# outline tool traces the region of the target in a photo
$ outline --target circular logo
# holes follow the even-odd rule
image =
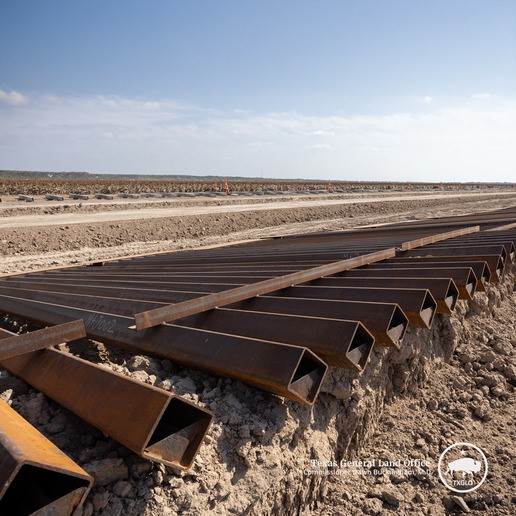
[[[472,444],[464,442],[460,442],[452,445],[445,449],[439,458],[438,467],[438,474],[443,484],[449,489],[458,493],[465,493],[473,491],[479,488],[485,482],[488,472],[488,464],[487,459],[483,451],[478,447]]]

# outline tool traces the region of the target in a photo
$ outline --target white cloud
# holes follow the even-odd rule
[[[13,90],[9,93],[2,90],[0,90],[0,102],[7,103],[5,104],[16,106],[28,104],[29,98],[20,93]]]
[[[476,99],[488,99],[492,98],[492,95],[488,93],[478,93],[480,94],[475,94],[471,96],[471,98]]]
[[[330,137],[334,137],[335,135],[336,134],[332,131],[316,130],[311,132],[311,135],[315,136]]]
[[[77,97],[32,96],[30,101],[14,110],[0,105],[0,169],[75,170],[162,173],[218,173],[259,176],[263,170],[264,177],[294,177],[384,180],[479,181],[513,181],[516,156],[516,101],[497,98],[495,103],[471,102],[470,97],[444,110],[429,106],[424,113],[397,112],[384,115],[310,116],[295,112],[252,113],[233,109],[223,112],[169,100],[133,99],[110,96]],[[299,152],[314,148],[314,152]]]
[[[310,145],[306,147],[309,149],[330,149],[331,147],[330,145],[324,144],[313,144],[315,145]]]
[[[274,145],[274,142],[270,141],[259,141],[255,142],[251,142],[250,145],[252,146],[261,147]]]
[[[425,96],[424,98],[423,96],[422,102],[428,104],[432,102],[433,100],[434,99],[430,96]]]

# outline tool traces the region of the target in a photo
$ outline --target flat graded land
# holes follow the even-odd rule
[[[145,201],[137,200],[98,201],[87,204],[38,200],[34,206],[17,207],[5,202],[0,210],[0,254],[4,257],[0,265],[0,274],[51,266],[74,264],[145,253],[182,249],[225,242],[312,231],[347,229],[359,226],[474,212],[510,206],[516,201],[516,190],[499,192],[434,192],[363,195],[282,197],[258,198],[223,197],[215,200],[201,198]]]

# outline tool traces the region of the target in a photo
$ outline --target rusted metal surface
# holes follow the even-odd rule
[[[176,325],[207,330],[216,332],[290,344],[305,347],[313,351],[330,365],[355,368],[361,371],[366,363],[374,342],[374,338],[361,323],[354,320],[336,320],[328,317],[298,316],[291,314],[266,313],[248,310],[221,309],[176,321]],[[102,312],[125,316],[130,316],[136,311],[165,305],[163,303],[144,302],[125,299],[121,300],[75,294],[65,294],[49,292],[36,292],[26,289],[0,288],[0,292],[56,304],[89,309],[93,307]]]
[[[0,366],[25,381],[89,423],[141,456],[164,464],[185,469],[190,466],[212,421],[211,413],[165,391],[130,378],[56,349],[44,349],[1,361]],[[0,339],[12,337],[11,333],[1,330]]]
[[[404,252],[399,256],[408,256],[412,257],[419,256],[425,257],[426,256],[457,256],[466,257],[470,256],[495,255],[500,255],[505,263],[508,258],[508,254],[503,245],[470,246],[450,246],[444,247],[429,246]]]
[[[82,320],[78,320],[67,323],[20,335],[11,336],[0,341],[0,360],[4,360],[10,358],[26,353],[42,349],[82,338],[86,336],[84,324]]]
[[[42,514],[65,516],[72,514],[80,507],[92,486],[93,480],[88,474],[4,402],[0,400],[0,514],[18,516],[33,514]]]
[[[478,232],[481,228],[478,226],[474,226],[472,227],[454,230],[447,232],[416,239],[409,241],[403,242],[401,246],[402,251],[413,249],[423,246],[441,241],[450,239],[469,234]]]
[[[393,270],[398,269],[410,269],[414,270],[427,269],[433,269],[462,268],[464,267],[472,269],[477,279],[477,290],[481,291],[485,291],[485,285],[491,281],[491,272],[486,261],[471,261],[467,260],[459,262],[438,262],[428,263],[416,258],[412,260],[408,259],[393,259],[376,264],[365,266],[365,270],[389,269]],[[426,274],[426,271],[421,273]]]
[[[356,321],[360,321],[369,331],[375,339],[375,343],[387,346],[399,347],[404,336],[408,325],[408,318],[397,304],[393,303],[341,301],[341,300],[334,301],[326,299],[313,299],[292,297],[288,298],[269,296],[258,296],[227,307],[247,310],[262,311],[272,313],[299,315]]]
[[[411,268],[400,268],[393,269],[388,268],[384,269],[380,268],[370,269],[357,269],[343,273],[337,277],[340,278],[391,278],[396,283],[400,280],[411,279],[446,278],[451,278],[455,283],[459,290],[460,298],[465,299],[472,299],[477,287],[478,280],[472,269],[468,267],[442,268],[432,268],[422,269],[418,271]]]
[[[152,254],[144,253],[133,255],[124,256],[123,259],[119,258],[108,258],[101,261],[95,260],[85,262],[80,268],[75,265],[61,265],[36,269],[32,269],[32,273],[51,271],[77,270],[83,267],[97,267],[107,265],[111,263],[119,264],[123,260],[128,262],[137,259],[147,258],[151,256],[167,255],[171,253],[170,251],[153,252]],[[0,274],[0,278],[16,277],[25,276],[28,272],[18,272],[12,273]],[[202,246],[197,249],[214,249],[228,245],[225,243],[221,243],[219,244],[212,244],[208,246]],[[235,244],[242,242],[250,243],[249,239],[244,241],[236,241]]]
[[[313,403],[326,371],[326,364],[364,370],[375,338],[378,344],[399,347],[408,325],[429,329],[436,313],[451,314],[459,298],[468,300],[488,283],[501,281],[505,266],[516,259],[515,209],[356,230],[268,239],[203,250],[163,253],[58,270],[20,275],[0,281],[0,310],[47,324],[59,324],[83,318],[88,337],[133,352],[167,358],[182,365],[233,378],[299,402]],[[191,463],[212,415],[148,385],[151,395],[135,382],[56,350],[45,349],[3,360],[1,364],[142,456],[185,468]],[[8,339],[21,350],[23,338],[35,341],[35,337],[4,337],[0,352],[7,350]],[[504,226],[497,231],[480,231],[498,224]],[[138,331],[130,328],[134,320]]]
[[[366,364],[374,343],[374,338],[371,334],[360,322],[337,319],[289,315],[245,310],[219,309],[177,320],[175,324],[192,328],[198,328],[231,334],[270,340],[280,338],[282,342],[306,347],[318,355],[329,365],[341,367],[350,367],[362,371]]]
[[[256,296],[266,294],[279,289],[284,288],[336,273],[348,269],[389,258],[395,255],[395,250],[391,248],[382,251],[361,256],[282,276],[273,279],[255,283],[223,292],[149,311],[139,313],[134,316],[136,328],[140,330],[199,313],[217,307],[224,306]]]
[[[445,278],[392,278],[371,278],[323,278],[314,283],[313,281],[314,286],[339,287],[358,288],[389,288],[395,283],[396,288],[407,289],[426,289],[430,292],[437,303],[437,313],[449,314],[454,310],[456,303],[459,298],[459,292],[453,280]]]
[[[511,223],[495,227],[488,230],[486,231],[504,231],[514,229],[516,228],[516,222],[511,222]]]
[[[460,241],[455,242],[455,246],[459,246],[467,248],[471,247],[490,246],[500,246],[504,249],[505,253],[500,253],[505,256],[505,260],[508,265],[514,262],[515,250],[513,242],[505,239],[490,239],[486,240],[472,239],[460,239]],[[447,248],[452,247],[449,245],[435,244],[435,248]]]
[[[500,255],[492,255],[486,254],[484,255],[452,256],[414,256],[398,257],[390,259],[389,262],[394,263],[398,263],[413,262],[417,259],[417,263],[426,264],[440,263],[444,261],[447,263],[455,263],[459,266],[469,263],[471,261],[478,261],[487,263],[491,274],[490,273],[489,282],[498,283],[502,277],[505,269],[505,263]]]
[[[165,324],[156,328],[139,332],[129,329],[130,318],[90,309],[73,308],[34,300],[35,294],[27,293],[25,298],[20,292],[16,292],[17,297],[0,294],[0,310],[8,312],[34,321],[56,324],[80,318],[84,319],[87,335],[92,338],[133,352],[166,358],[183,365],[204,370],[218,375],[235,378],[282,396],[304,403],[313,403],[318,393],[327,368],[326,363],[306,348],[285,344]],[[7,292],[3,287],[0,292]],[[103,303],[101,298],[96,303]]]
[[[304,300],[285,300],[270,296],[260,296],[226,307],[241,310],[233,316],[238,318],[242,311],[265,312],[282,315],[298,315],[313,318],[335,319],[359,322],[363,324],[375,338],[375,342],[382,345],[399,346],[407,327],[408,320],[396,304],[339,302],[328,301],[320,303]],[[93,307],[101,297],[112,302],[110,310],[122,315],[133,314],[138,305],[141,310],[151,308],[155,302],[170,302],[184,299],[184,294],[168,290],[134,290],[110,288],[102,289],[95,287],[74,287],[74,294],[69,294],[67,286],[51,284],[31,284],[28,280],[22,281],[17,277],[17,281],[10,281],[0,285],[0,293],[4,284],[10,289],[5,293],[24,295],[23,290],[30,292],[31,299],[61,304],[66,302],[70,306]],[[278,329],[279,333],[271,333],[276,341],[281,340],[280,335],[287,335],[287,339],[295,338],[290,332],[290,324]],[[326,334],[318,332],[316,341],[324,340]],[[54,295],[61,292],[67,293],[65,298]],[[250,331],[257,328],[256,324],[252,324]],[[12,291],[13,288],[22,289],[21,292]],[[258,331],[272,331],[268,329],[262,330],[258,327]],[[212,311],[227,310],[220,308]],[[148,301],[141,301],[135,298],[144,299]],[[103,305],[102,309],[106,309],[107,305]],[[198,295],[192,292],[192,296]]]
[[[297,286],[272,293],[270,295],[308,299],[343,301],[350,301],[355,302],[359,301],[372,302],[394,303],[398,304],[408,318],[412,326],[427,328],[431,327],[438,306],[436,301],[427,289],[373,288]],[[446,313],[451,309],[448,306]]]

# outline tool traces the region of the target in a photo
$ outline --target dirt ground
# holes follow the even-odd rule
[[[477,295],[472,303],[461,302],[451,319],[440,315],[430,331],[410,329],[400,350],[375,348],[364,374],[332,367],[315,404],[307,408],[228,379],[223,379],[147,357],[135,356],[95,343],[68,346],[72,353],[147,383],[169,390],[214,411],[216,419],[190,471],[182,473],[144,461],[4,371],[0,371],[0,396],[98,479],[82,511],[82,515],[253,514],[353,515],[358,514],[450,514],[464,512],[492,515],[516,514],[516,431],[514,426],[516,374],[516,289],[514,273],[509,272],[503,283]],[[315,195],[312,204],[280,207],[285,198],[262,210],[250,210],[248,199],[224,200],[224,212],[214,213],[201,208],[218,207],[219,200],[204,201],[194,207],[201,212],[146,218],[146,209],[159,209],[155,202],[139,203],[139,220],[82,221],[74,223],[39,224],[40,217],[56,217],[46,204],[22,209],[35,218],[25,226],[0,227],[1,275],[49,267],[72,265],[136,254],[183,249],[275,235],[339,229],[431,217],[462,214],[516,205],[516,193],[501,195],[485,194],[432,197],[424,194],[411,198],[395,195],[365,202],[334,203]],[[437,477],[437,463],[444,448],[459,441],[475,444],[486,453],[489,469],[485,483],[477,490],[462,496],[447,489]],[[342,461],[392,461],[374,474],[334,474]],[[3,315],[0,326],[15,331],[27,330],[26,323]],[[22,211],[11,206],[0,215],[0,221],[14,220]],[[399,459],[417,461],[403,472],[395,463]],[[61,206],[54,206],[56,215],[74,215]],[[84,216],[91,209],[75,208],[74,214]],[[113,216],[124,210],[108,208]]]
[[[38,205],[31,207],[13,207],[14,199],[5,199],[0,212],[0,274],[54,266],[77,264],[139,254],[182,249],[271,236],[312,231],[345,229],[366,225],[410,220],[505,207],[514,204],[516,192],[489,192],[475,193],[416,193],[350,196],[311,196],[263,199],[254,199],[255,203],[237,198],[222,198],[216,201],[198,198],[185,201],[181,198],[157,202],[121,200],[108,204],[100,202],[89,205],[62,203],[53,204],[40,199]],[[109,221],[98,221],[107,217]]]

